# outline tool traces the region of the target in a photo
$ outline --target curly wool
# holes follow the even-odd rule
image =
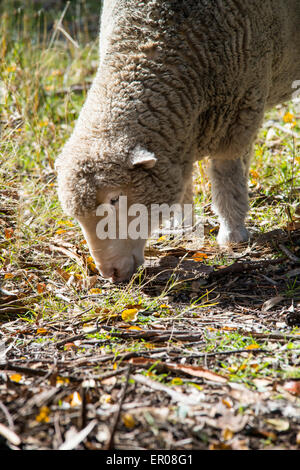
[[[191,176],[193,161],[208,155],[216,159],[235,159],[243,155],[252,144],[267,108],[290,98],[293,91],[292,82],[300,77],[299,51],[300,47],[300,4],[299,0],[179,0],[105,0],[101,23],[100,46],[100,65],[72,135],[57,160],[59,198],[65,211],[74,216],[90,213],[96,206],[96,189],[104,187],[132,186],[139,203],[176,202],[182,198],[185,182]],[[157,159],[156,167],[146,170],[130,166],[130,157],[137,145],[154,153]]]

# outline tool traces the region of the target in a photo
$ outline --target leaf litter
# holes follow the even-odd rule
[[[60,250],[55,250],[59,266],[48,280],[45,270],[39,271],[30,291],[27,281],[31,271],[29,266],[15,276],[6,276],[0,308],[4,305],[1,329],[0,402],[2,446],[11,448],[88,449],[116,448],[121,449],[179,449],[183,441],[185,449],[219,449],[297,448],[299,444],[299,333],[297,328],[290,329],[284,322],[286,314],[298,309],[297,296],[291,311],[289,297],[283,294],[280,288],[285,270],[293,269],[293,261],[287,257],[277,263],[266,263],[274,248],[271,244],[262,246],[262,256],[265,267],[262,274],[257,247],[254,262],[250,251],[245,257],[243,269],[227,269],[223,277],[219,276],[220,268],[210,265],[203,268],[200,253],[186,252],[182,263],[183,246],[172,259],[168,266],[166,250],[161,256],[157,246],[154,278],[148,265],[142,284],[132,284],[129,302],[124,294],[124,301],[116,296],[114,287],[97,278],[92,289],[63,275]],[[40,317],[40,303],[50,293],[55,297],[60,293],[62,311]],[[79,279],[95,276],[84,259],[84,252],[63,250],[67,265],[80,256],[80,266],[87,267]],[[5,307],[12,304],[16,309],[19,305],[36,310],[30,322],[12,312],[8,316]],[[162,255],[163,263],[174,275],[172,287],[168,286],[170,275],[157,275],[156,266],[161,266]],[[194,291],[201,301],[193,308]],[[195,287],[195,269],[202,281]],[[269,374],[259,376],[259,371],[269,369]],[[125,380],[126,392],[119,406]],[[111,296],[110,307],[104,305]],[[291,234],[297,241],[298,231]],[[52,253],[52,264],[57,259]]]

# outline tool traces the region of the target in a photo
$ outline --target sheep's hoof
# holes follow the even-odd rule
[[[222,227],[221,226],[218,234],[217,239],[219,246],[227,246],[231,244],[246,242],[249,240],[249,234],[246,228],[245,227],[241,227],[233,230],[229,230],[226,228]]]

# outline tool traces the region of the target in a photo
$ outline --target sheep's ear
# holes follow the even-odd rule
[[[146,169],[149,169],[154,167],[157,161],[157,159],[153,153],[139,146],[138,146],[131,152],[130,159],[130,164],[131,168],[133,168],[137,166],[140,166]]]

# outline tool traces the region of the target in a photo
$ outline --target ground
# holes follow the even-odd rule
[[[192,249],[188,243],[163,237],[148,242],[145,268],[130,283],[114,286],[99,277],[77,224],[63,214],[57,199],[54,160],[71,131],[97,67],[98,2],[72,2],[65,12],[61,1],[23,3],[6,0],[2,3],[0,45],[1,165],[0,250],[0,447],[4,449],[165,449],[169,450],[224,449],[300,449],[300,362],[300,243],[299,105],[295,100],[277,107],[267,115],[256,144],[249,185],[251,208],[247,222],[251,235],[250,242],[225,251],[216,245],[217,221],[212,211],[206,160],[195,167],[195,202],[197,214],[205,223],[205,243]]]

